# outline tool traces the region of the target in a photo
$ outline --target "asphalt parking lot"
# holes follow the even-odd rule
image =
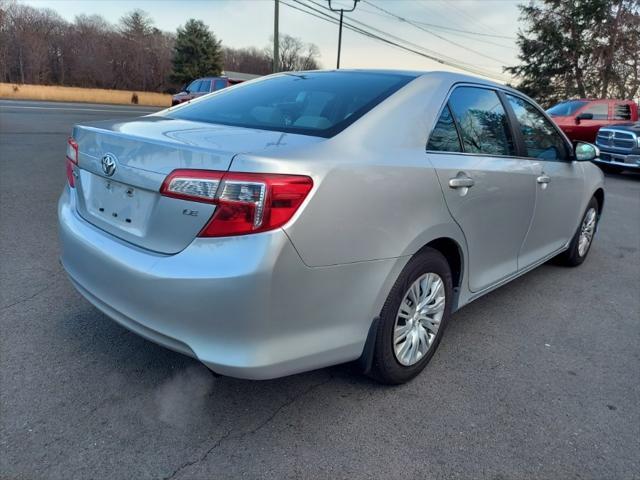
[[[546,264],[456,313],[432,362],[418,379],[401,387],[380,387],[348,364],[272,381],[254,382],[213,376],[198,362],[150,343],[109,320],[76,293],[58,264],[56,201],[66,179],[64,169],[65,140],[73,123],[140,115],[152,108],[0,101],[0,478],[139,478],[435,478],[566,478],[629,479],[640,477],[640,174],[608,175],[605,213],[588,261],[576,270]]]

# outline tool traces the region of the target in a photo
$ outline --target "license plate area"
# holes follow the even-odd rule
[[[157,200],[158,193],[134,187],[81,170],[81,189],[85,207],[88,214],[100,222],[104,222],[117,229],[123,230],[138,237],[144,236]]]

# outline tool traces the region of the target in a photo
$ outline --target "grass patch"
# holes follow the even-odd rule
[[[55,101],[80,102],[125,105],[137,105],[167,107],[171,106],[171,95],[149,92],[142,92],[85,88],[71,87],[0,83],[0,98],[5,99],[28,100]]]

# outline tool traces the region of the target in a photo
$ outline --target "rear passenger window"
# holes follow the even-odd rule
[[[614,108],[613,119],[616,120],[631,120],[631,108],[629,104],[615,104]]]
[[[436,151],[461,152],[462,150],[459,137],[457,131],[449,106],[446,105],[433,131],[432,132],[427,145],[427,150]]]
[[[515,155],[515,149],[505,110],[496,92],[488,89],[471,87],[460,87],[455,89],[451,96],[449,103],[452,113],[460,129],[462,138],[464,152],[492,155]]]
[[[567,158],[567,154],[565,142],[557,131],[538,109],[530,103],[520,98],[507,94],[506,96],[518,120],[527,152],[527,156],[544,160],[563,160]]]
[[[589,113],[593,115],[593,120],[608,120],[608,103],[597,103],[589,106],[584,109],[581,113]]]

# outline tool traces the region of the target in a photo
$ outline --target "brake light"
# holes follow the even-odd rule
[[[78,163],[78,145],[76,141],[71,137],[69,137],[67,141],[67,151],[66,155],[68,159],[77,165]]]
[[[71,187],[75,187],[74,166],[78,164],[78,144],[73,138],[69,137],[67,141],[66,160],[65,159],[66,167],[66,171],[68,182]]]
[[[306,176],[273,174],[222,172],[199,170],[175,170],[165,180],[160,191],[162,195],[182,199],[215,204],[217,207],[212,217],[198,236],[205,237],[215,237],[250,234],[275,229],[285,224],[290,220],[307,196],[313,185],[312,179]]]

